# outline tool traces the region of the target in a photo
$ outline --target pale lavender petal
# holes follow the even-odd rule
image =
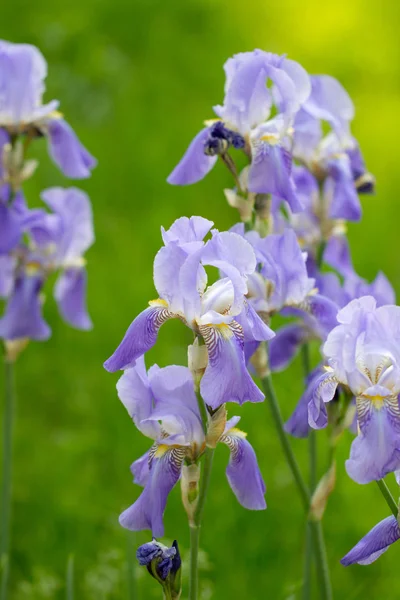
[[[53,101],[46,105],[42,106],[42,96],[45,88],[44,81],[47,74],[47,66],[43,56],[37,48],[28,44],[16,44],[0,40],[0,124],[5,125],[14,125],[31,123],[49,113],[57,108],[59,102]]]
[[[75,179],[81,179],[90,177],[91,171],[97,164],[96,160],[86,149],[81,143],[72,128],[64,119],[58,118],[52,118],[47,121],[49,148],[49,152],[51,157],[61,170],[65,176]]]
[[[167,231],[162,227],[161,229],[163,242],[166,245],[172,242],[176,242],[180,245],[198,241],[202,241],[210,230],[214,223],[200,216],[193,216],[191,217],[182,217],[175,220],[171,227]]]
[[[94,242],[93,217],[91,203],[87,194],[78,188],[72,187],[68,188],[54,187],[42,192],[41,197],[44,202],[50,207],[54,214],[48,216],[53,218],[57,217],[52,235],[54,238],[53,240],[57,247],[57,258],[58,262],[69,266],[74,264]]]
[[[42,303],[40,298],[40,294],[43,283],[42,277],[38,275],[30,276],[26,275],[18,278],[15,283],[13,291],[8,301],[4,316],[0,320],[0,338],[11,340],[22,338],[27,338],[35,340],[45,340],[50,337],[51,331],[49,327],[42,317]]]
[[[200,330],[208,350],[208,364],[200,384],[201,395],[206,403],[214,409],[227,402],[236,402],[240,404],[246,401],[258,402],[264,400],[264,395],[255,384],[247,370],[245,363],[243,333],[241,327],[233,321],[230,325],[210,326],[201,326]]]
[[[339,310],[339,306],[329,298],[320,294],[311,294],[307,300],[307,309],[313,317],[317,320],[321,334],[325,337],[337,324],[337,315]]]
[[[273,145],[260,141],[255,148],[253,159],[250,169],[248,186],[250,191],[254,193],[260,193],[271,194],[287,201],[293,212],[299,212],[304,209],[297,196],[292,174],[292,157],[289,151],[279,144]]]
[[[241,313],[234,318],[241,326],[243,330],[245,343],[252,341],[268,341],[275,337],[275,334],[269,326],[262,320],[249,301],[245,301],[243,309]]]
[[[354,273],[354,270],[351,258],[350,249],[347,239],[344,235],[339,236],[332,236],[329,240],[324,251],[324,261],[339,272],[341,275],[346,276]]]
[[[355,187],[348,157],[346,155],[335,160],[331,160],[328,169],[330,177],[327,178],[324,185],[324,195],[331,199],[329,213],[329,217],[333,219],[344,219],[348,221],[356,221],[360,220],[362,212],[359,198]]]
[[[20,220],[18,216],[13,209],[13,205],[9,206],[0,200],[0,254],[5,254],[14,248],[19,242],[22,232]]]
[[[253,448],[247,440],[244,433],[235,429],[230,429],[227,433],[222,436],[220,441],[228,446],[231,452],[229,461],[226,472],[229,483],[234,493],[241,505],[248,509],[255,510],[262,510],[266,508],[265,496],[266,488],[258,464],[256,455]]]
[[[346,462],[346,470],[350,477],[358,483],[363,484],[383,478],[389,473],[400,469],[400,410],[397,398],[392,400],[386,399],[381,407],[375,408],[370,400],[357,398],[357,411],[360,433],[351,445],[350,457]]]
[[[354,117],[354,105],[348,93],[336,79],[327,75],[321,75],[317,76],[311,76],[312,91],[304,105],[304,109],[315,118],[328,121],[335,130],[339,136],[348,134],[348,124]]]
[[[14,282],[14,278],[15,270],[17,262],[15,257],[6,254],[0,256],[0,298],[7,298],[12,291]]]
[[[270,367],[273,372],[285,370],[298,351],[301,345],[308,339],[309,335],[305,329],[301,324],[290,324],[277,329],[275,337],[269,342],[269,361]]]
[[[381,554],[387,550],[390,545],[397,541],[400,537],[400,531],[397,519],[393,516],[389,516],[380,522],[361,539],[351,551],[342,558],[340,562],[346,567],[355,563],[366,565],[370,564],[378,558]]]
[[[333,399],[335,395],[338,383],[334,375],[330,372],[324,372],[313,380],[310,384],[308,411],[308,420],[311,427],[315,429],[325,428],[328,422],[327,413],[325,404]]]
[[[92,322],[88,313],[86,303],[87,275],[86,269],[82,268],[78,269],[74,268],[70,268],[63,271],[57,280],[54,291],[54,296],[57,302],[60,313],[63,319],[75,328],[83,330],[88,330],[93,327]]]
[[[117,382],[117,388],[118,396],[130,415],[138,429],[145,435],[156,441],[161,433],[160,424],[153,422],[143,422],[152,414],[154,399],[147,374],[144,359],[143,357],[139,357],[134,366],[127,369]]]
[[[128,329],[122,341],[111,357],[104,363],[104,367],[107,371],[112,372],[132,366],[137,358],[143,355],[155,344],[157,337],[159,328],[169,319],[175,316],[163,305],[150,306],[137,316]]]
[[[209,156],[204,153],[204,146],[209,136],[210,128],[207,127],[200,131],[193,140],[189,146],[184,156],[169,176],[167,180],[169,184],[178,185],[186,185],[196,183],[205,177],[215,164],[218,158],[217,156]]]
[[[167,499],[170,492],[180,478],[182,465],[186,450],[181,448],[167,448],[161,447],[155,454],[150,464],[150,471],[143,491],[135,503],[120,515],[119,522],[124,528],[135,531],[150,529],[154,537],[162,537],[164,534],[163,515],[165,510]]]
[[[148,451],[138,459],[132,463],[130,469],[134,479],[133,478],[134,483],[143,487],[146,485],[150,472],[149,466],[149,462],[150,452]]]

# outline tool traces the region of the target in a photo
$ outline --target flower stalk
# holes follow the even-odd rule
[[[14,378],[14,363],[5,356],[4,365],[5,397],[3,423],[3,452],[2,471],[1,494],[1,523],[0,556],[3,567],[2,572],[2,599],[7,597],[7,593],[9,569],[10,539],[11,517],[12,485],[12,462],[13,434],[15,403]]]

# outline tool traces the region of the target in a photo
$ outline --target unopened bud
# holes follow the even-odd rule
[[[225,189],[224,194],[226,198],[229,205],[234,208],[238,210],[241,221],[246,222],[251,221],[253,211],[254,203],[254,195],[250,193],[247,199],[240,195],[234,190],[230,189]]]
[[[165,598],[170,598],[173,600],[179,600],[181,593],[181,560],[177,541],[174,541],[170,548],[154,540],[139,547],[136,554],[139,564],[147,567],[148,572],[162,585],[165,594]]]
[[[311,500],[310,513],[312,520],[319,521],[322,519],[327,503],[329,497],[335,488],[336,478],[336,463],[334,460],[331,466],[319,482]]]
[[[197,506],[199,490],[200,470],[199,466],[194,463],[189,465],[184,465],[182,469],[181,484],[182,501],[189,520],[190,524],[194,523],[194,518]]]
[[[269,365],[267,349],[265,344],[260,344],[252,356],[250,361],[255,370],[258,377],[263,378],[269,375],[270,371],[269,370]]]
[[[193,377],[196,389],[199,387],[200,381],[204,373],[208,363],[208,356],[207,349],[205,345],[200,345],[197,338],[194,343],[188,347],[188,365]]]
[[[8,362],[15,362],[21,352],[25,349],[29,342],[29,338],[20,338],[12,340],[4,340],[5,352],[5,360]]]
[[[206,439],[206,445],[210,448],[215,448],[222,435],[224,432],[227,420],[227,413],[225,405],[221,405],[209,418]]]

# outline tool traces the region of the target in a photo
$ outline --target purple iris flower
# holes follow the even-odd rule
[[[169,319],[178,318],[204,339],[208,352],[208,363],[200,385],[201,395],[209,406],[216,408],[227,402],[262,401],[264,396],[254,383],[246,368],[244,353],[244,343],[248,341],[261,341],[270,339],[274,334],[261,319],[246,298],[248,278],[254,273],[256,266],[255,254],[250,244],[237,233],[213,231],[211,239],[204,243],[203,239],[213,224],[200,217],[183,218],[177,220],[168,231],[162,230],[165,244],[156,255],[154,263],[154,281],[159,297],[133,321],[120,345],[103,366],[110,372],[129,367],[155,344],[159,328]],[[206,265],[216,267],[221,272],[221,278],[211,285],[207,285]]]
[[[323,348],[327,363],[326,371],[315,385],[309,405],[309,424],[316,429],[325,426],[327,422],[325,403],[331,401],[339,384],[343,385],[356,397],[357,417],[359,434],[353,442],[349,459],[346,463],[347,472],[357,483],[365,483],[383,478],[386,474],[400,469],[400,409],[399,405],[400,381],[400,348],[399,343],[400,317],[400,307],[387,305],[377,308],[376,301],[372,296],[366,296],[351,302],[339,311],[337,318],[339,325],[330,332]]]
[[[361,565],[368,565],[376,560],[394,543],[400,539],[400,528],[397,520],[393,515],[386,518],[379,523],[364,537],[359,541],[356,545],[341,561],[344,566],[348,566],[357,563]]]
[[[134,475],[134,481],[145,488],[143,492],[132,506],[123,512],[120,517],[120,522],[123,527],[133,530],[150,529],[156,538],[164,535],[163,517],[168,495],[180,478],[184,462],[196,462],[205,449],[206,441],[191,374],[188,368],[179,366],[171,366],[161,369],[155,365],[147,373],[143,358],[139,358],[134,366],[126,370],[117,384],[118,395],[138,428],[144,435],[154,440],[153,448],[132,465],[131,470]],[[227,470],[227,477],[232,489],[240,503],[247,508],[255,510],[265,509],[265,487],[253,448],[246,439],[246,434],[236,428],[239,417],[234,417],[228,421],[219,440],[230,448],[231,454]]]
[[[10,133],[15,134],[45,135],[48,139],[50,155],[65,175],[74,178],[85,178],[90,176],[90,172],[96,165],[96,161],[81,144],[71,128],[56,110],[60,102],[54,100],[43,106],[42,99],[45,88],[44,81],[47,74],[47,65],[43,56],[36,47],[26,44],[16,44],[0,40],[0,125]]]
[[[4,316],[0,320],[0,337],[7,339],[27,338],[41,340],[49,337],[50,331],[42,316],[42,299],[41,294],[44,283],[50,274],[55,271],[60,271],[54,293],[61,315],[66,322],[79,329],[89,329],[92,325],[86,307],[86,272],[83,254],[94,241],[91,206],[89,199],[85,193],[75,188],[51,188],[42,193],[42,198],[53,212],[37,211],[28,211],[25,216],[26,226],[30,238],[29,245],[20,244],[18,248],[18,262],[14,263],[13,283],[10,282],[10,275],[7,280],[8,302]]]
[[[259,50],[235,55],[226,62],[224,67],[226,75],[224,105],[214,107],[215,112],[221,121],[208,124],[193,140],[183,158],[168,178],[169,183],[177,185],[185,185],[194,183],[202,179],[214,167],[218,155],[226,153],[230,147],[243,148],[252,159],[248,180],[248,190],[255,193],[271,193],[287,200],[294,210],[301,210],[297,197],[291,173],[292,169],[291,143],[293,118],[308,96],[311,88],[308,75],[299,64],[280,56]],[[277,115],[271,118],[273,109]]]
[[[372,193],[374,189],[374,180],[366,170],[364,161],[357,142],[350,134],[350,123],[354,116],[354,107],[350,97],[338,81],[331,76],[311,76],[312,91],[296,117],[294,125],[294,156],[308,167],[320,180],[324,180],[324,194],[330,198],[329,218],[356,221],[361,218],[361,207],[357,193]],[[332,131],[323,138],[321,121],[328,122]]]

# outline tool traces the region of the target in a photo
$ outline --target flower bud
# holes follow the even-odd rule
[[[199,490],[200,470],[199,466],[194,463],[189,465],[184,465],[182,469],[181,482],[182,501],[190,523],[194,522],[193,521],[197,506]]]
[[[136,554],[139,564],[146,567],[149,572],[162,586],[166,597],[176,600],[180,597],[181,591],[181,560],[177,541],[173,542],[172,547],[168,547],[154,540],[139,547]]]
[[[188,365],[193,377],[196,389],[198,389],[200,382],[208,363],[208,356],[207,349],[205,345],[199,345],[198,339],[196,339],[193,345],[189,345],[188,350]]]
[[[215,448],[223,433],[224,433],[225,427],[227,420],[227,413],[225,405],[221,405],[209,418],[206,439],[206,445],[210,448]]]
[[[319,482],[311,500],[310,514],[312,519],[319,522],[323,516],[329,496],[335,488],[336,478],[336,463],[334,460],[331,466]]]

